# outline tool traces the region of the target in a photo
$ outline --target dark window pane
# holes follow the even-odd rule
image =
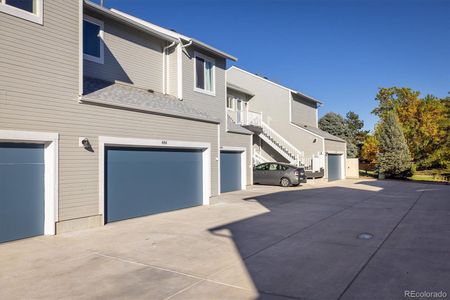
[[[196,57],[196,87],[200,89],[204,89],[204,61],[202,58]]]
[[[97,25],[86,21],[83,21],[83,31],[84,29],[83,38],[83,43],[84,53],[95,57],[100,57],[100,36],[99,38],[100,30],[100,26]]]
[[[35,0],[6,0],[6,4],[26,11],[31,13],[35,13],[34,4]]]

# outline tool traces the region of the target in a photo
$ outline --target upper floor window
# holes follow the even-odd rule
[[[43,24],[43,0],[0,0],[0,11],[20,18],[40,24]]]
[[[215,60],[199,53],[195,53],[195,57],[194,61],[195,65],[195,86],[194,90],[202,92],[213,95],[215,95]]]
[[[104,62],[104,56],[103,33],[103,22],[94,18],[88,16],[84,16],[83,25],[83,49],[84,59],[103,64]]]

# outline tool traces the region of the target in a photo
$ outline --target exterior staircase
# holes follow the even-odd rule
[[[259,133],[259,137],[277,151],[282,156],[290,162],[288,163],[298,166],[304,165],[304,152],[299,150],[290,143],[278,133],[265,123],[261,121],[261,133]]]

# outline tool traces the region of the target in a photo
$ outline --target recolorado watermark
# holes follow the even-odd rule
[[[429,299],[435,298],[446,299],[448,295],[446,291],[419,291],[409,290],[405,290],[404,293],[404,297],[407,298],[431,298]]]

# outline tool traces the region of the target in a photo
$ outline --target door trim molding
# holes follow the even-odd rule
[[[58,151],[59,133],[25,131],[5,130],[0,130],[0,142],[23,143],[27,143],[44,144],[44,235],[54,235],[55,233],[56,223],[58,219]]]
[[[211,143],[171,140],[149,139],[116,137],[106,136],[99,136],[99,213],[102,217],[102,224],[105,225],[105,215],[104,211],[105,207],[104,205],[106,200],[104,197],[105,179],[104,173],[105,169],[105,147],[110,146],[118,146],[142,148],[180,149],[198,149],[202,150],[202,174],[203,180],[202,184],[203,190],[203,205],[207,205],[210,203],[211,191]]]
[[[241,152],[241,190],[246,190],[247,182],[247,169],[246,154],[247,156],[246,150],[248,150],[244,147],[243,147],[224,146],[220,148],[220,151],[237,152]],[[219,172],[220,174],[220,169]]]

